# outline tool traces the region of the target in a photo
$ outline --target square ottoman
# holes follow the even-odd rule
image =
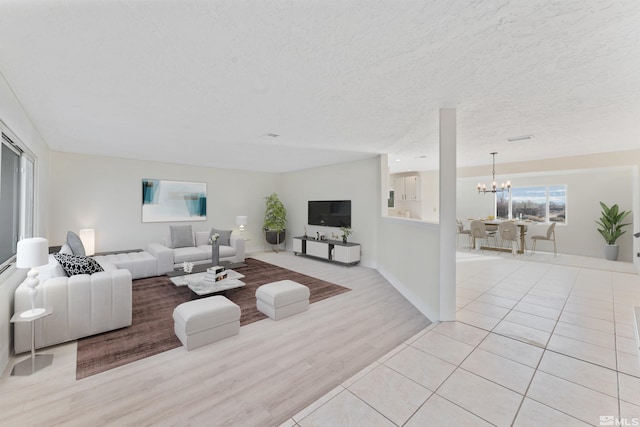
[[[256,299],[257,309],[274,320],[279,320],[284,318],[307,310],[309,306],[309,301],[310,291],[307,287],[291,280],[283,280],[260,286],[256,291]]]
[[[213,296],[183,303],[177,306],[173,313],[175,334],[187,350],[191,350],[216,341],[238,334],[240,326],[240,307],[223,296]]]

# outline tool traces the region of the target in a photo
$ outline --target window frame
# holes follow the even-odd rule
[[[0,119],[0,148],[5,146],[18,155],[19,162],[18,179],[18,198],[13,202],[17,205],[13,208],[18,217],[17,235],[13,236],[17,241],[22,239],[34,236],[36,231],[37,193],[37,158],[7,126]],[[14,249],[14,254],[5,260],[0,260],[0,273],[4,272],[11,264],[15,263],[16,257]],[[1,165],[2,150],[0,150],[0,163]],[[0,182],[2,177],[0,173]]]
[[[514,187],[508,192],[507,201],[508,206],[507,219],[514,219],[513,210],[513,189],[540,188],[544,188],[545,194],[545,220],[542,222],[534,222],[538,224],[548,224],[555,223],[559,226],[564,226],[568,225],[568,192],[569,192],[567,184],[546,184],[542,185],[531,185]],[[564,187],[564,221],[562,222],[550,221],[550,189],[553,187]],[[498,219],[498,205],[499,193],[496,193],[494,199],[494,216]]]

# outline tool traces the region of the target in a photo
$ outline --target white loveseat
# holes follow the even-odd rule
[[[172,248],[171,236],[169,234],[163,244],[157,243],[151,243],[147,245],[146,251],[158,259],[158,274],[164,274],[182,266],[183,262],[192,262],[195,264],[205,264],[211,262],[212,254],[212,245],[208,243],[210,232],[206,231],[202,231],[193,233],[194,241],[194,246]],[[235,263],[244,262],[245,256],[245,243],[243,238],[238,236],[231,235],[229,241],[230,245],[219,245],[219,261],[227,261]]]
[[[36,301],[36,307],[52,307],[52,314],[35,322],[35,347],[40,348],[128,326],[132,324],[132,275],[127,269],[119,269],[112,264],[103,262],[99,263],[105,271],[89,274],[81,274],[67,277],[57,261],[51,256],[49,265],[40,268],[40,281]],[[15,323],[14,332],[14,348],[16,354],[31,350],[31,330],[29,322]],[[19,313],[31,308],[29,290],[24,282],[15,290],[14,312]]]

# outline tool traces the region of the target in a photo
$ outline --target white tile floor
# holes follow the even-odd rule
[[[534,426],[637,425],[640,421],[640,360],[633,322],[632,306],[640,306],[640,278],[632,264],[561,255],[556,258],[544,253],[516,258],[459,252],[457,267],[457,321],[433,324],[420,333],[288,420],[283,426],[490,426]],[[607,424],[607,417],[614,417],[613,423]]]

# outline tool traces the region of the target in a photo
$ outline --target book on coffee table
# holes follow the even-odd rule
[[[203,278],[203,281],[210,283],[214,283],[228,278],[228,271],[225,270],[224,267],[218,266],[214,266],[216,267],[211,267],[207,269]]]

